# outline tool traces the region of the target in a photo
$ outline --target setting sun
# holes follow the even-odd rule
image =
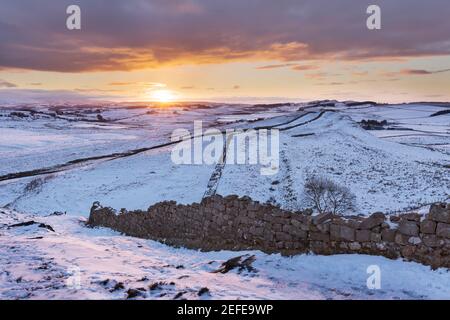
[[[175,98],[175,94],[171,91],[166,89],[161,89],[159,90],[155,90],[150,92],[149,95],[151,100],[159,102],[164,102],[162,103],[174,101],[176,97]]]

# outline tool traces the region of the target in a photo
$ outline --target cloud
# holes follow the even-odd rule
[[[256,69],[261,70],[268,70],[273,69],[284,68],[294,66],[296,66],[296,64],[290,63],[286,64],[277,64],[261,66],[256,68]]]
[[[329,82],[325,83],[318,83],[318,85],[325,86],[336,86],[343,85],[346,83],[340,82]]]
[[[107,85],[112,86],[129,86],[135,84],[134,82],[111,82]]]
[[[447,69],[432,71],[420,69],[404,69],[399,72],[399,74],[406,75],[428,75],[440,73],[449,72],[450,70],[450,69]]]
[[[284,1],[262,0],[247,1],[233,0],[226,1],[220,0],[128,0],[79,0],[75,2],[81,7],[82,24],[80,32],[67,30],[65,26],[65,8],[74,1],[64,0],[56,2],[52,0],[24,0],[3,2],[0,14],[0,68],[17,68],[50,71],[71,72],[130,70],[159,67],[166,65],[217,63],[236,61],[278,61],[281,66],[308,60],[360,60],[391,59],[450,54],[450,20],[448,16],[450,4],[447,0],[377,0],[383,13],[381,32],[371,32],[365,27],[367,2],[358,0],[327,1],[289,0]],[[411,27],[411,21],[417,21],[420,32]]]
[[[310,73],[305,75],[307,78],[312,79],[322,79],[326,78],[330,76],[328,73],[324,72],[313,72],[315,73]]]
[[[310,65],[302,65],[295,63],[288,63],[284,64],[277,64],[261,66],[256,68],[256,69],[261,70],[268,70],[284,68],[291,68],[291,70],[298,71],[305,71],[319,69],[319,67],[318,66]]]
[[[356,76],[360,76],[360,77],[368,75],[370,73],[367,71],[355,71],[351,73],[353,74],[352,75]]]
[[[14,88],[18,86],[14,84],[0,79],[0,88]]]
[[[399,71],[388,71],[390,72],[385,71],[380,73],[380,75],[390,79],[391,81],[398,80],[399,75],[400,76],[411,75],[415,76],[430,75],[448,72],[450,72],[450,69],[431,70],[419,69],[403,69]]]
[[[123,90],[115,89],[105,89],[87,88],[75,88],[74,91],[82,93],[97,94],[112,93],[123,92]]]
[[[318,69],[319,67],[312,65],[298,65],[294,66],[290,69],[297,71],[305,71]]]

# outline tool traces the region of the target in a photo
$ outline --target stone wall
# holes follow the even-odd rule
[[[382,213],[375,213],[368,217],[355,216],[343,217],[326,214],[312,216],[307,212],[289,212],[268,204],[261,204],[246,197],[229,196],[225,197],[215,196],[204,199],[200,204],[180,205],[172,201],[155,204],[146,211],[136,211],[128,212],[123,209],[117,214],[113,209],[103,207],[94,202],[87,225],[108,227],[131,236],[155,240],[171,245],[206,250],[238,250],[255,249],[269,253],[278,252],[287,255],[311,252],[318,254],[327,254],[358,253],[384,256],[390,258],[403,258],[432,266],[433,268],[444,267],[450,268],[450,204],[434,204],[426,216],[412,213],[387,217]]]

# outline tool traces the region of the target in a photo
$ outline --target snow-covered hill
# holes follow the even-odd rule
[[[43,118],[34,114],[32,118],[0,117],[0,170],[2,175],[0,205],[27,212],[48,214],[57,211],[86,216],[93,201],[99,201],[117,208],[140,209],[163,200],[175,200],[182,203],[200,201],[208,187],[208,183],[215,168],[210,165],[174,165],[169,157],[173,146],[165,146],[173,129],[184,128],[192,130],[193,120],[204,120],[204,126],[223,128],[251,128],[272,127],[280,130],[280,154],[278,174],[270,176],[261,176],[259,165],[226,165],[217,184],[217,192],[223,195],[232,194],[247,195],[257,200],[275,202],[285,208],[303,208],[302,195],[306,173],[323,174],[348,187],[357,195],[357,213],[369,214],[375,211],[399,211],[445,200],[450,195],[450,114],[431,117],[433,113],[448,109],[440,106],[420,105],[347,106],[342,103],[333,108],[300,105],[256,110],[249,121],[249,106],[232,105],[197,108],[178,107],[170,110],[114,109],[100,113],[110,122],[90,123],[88,117],[72,121],[56,118]],[[364,119],[387,121],[384,130],[365,130],[357,123]],[[23,173],[24,178],[14,179],[7,174],[18,173]],[[33,175],[42,167],[47,174]],[[164,145],[151,150],[145,150],[159,145]]]
[[[172,248],[155,242],[125,237],[111,231],[87,229],[83,223],[94,200],[116,208],[143,209],[162,200],[173,200],[183,203],[199,202],[207,191],[224,194],[246,195],[263,202],[270,201],[289,209],[303,208],[302,194],[305,176],[316,172],[350,188],[356,196],[356,210],[347,214],[369,214],[376,211],[405,211],[450,198],[450,106],[426,104],[387,105],[317,102],[316,103],[257,106],[218,104],[184,104],[163,108],[136,106],[48,106],[36,105],[0,107],[0,243],[2,254],[0,258],[0,298],[125,298],[129,289],[146,289],[129,292],[143,298],[200,298],[338,299],[359,298],[450,298],[448,270],[433,271],[421,265],[375,257],[352,255],[325,257],[306,255],[290,258],[253,252],[220,252],[206,253]],[[171,160],[172,145],[166,145],[174,129],[184,128],[192,130],[193,120],[203,120],[205,128],[274,128],[280,131],[279,167],[277,175],[265,176],[260,174],[261,165],[176,165]],[[241,255],[243,260],[253,255],[257,258],[251,265],[257,272],[233,270],[224,274],[215,272],[225,260]],[[373,291],[366,288],[367,266],[380,265],[383,275],[382,289]],[[81,288],[68,288],[66,283],[74,269],[81,273]],[[40,223],[14,227],[8,226],[32,220]],[[204,287],[208,287],[211,293],[197,294]],[[364,128],[360,124],[362,120],[371,123]],[[68,215],[51,215],[60,211]]]

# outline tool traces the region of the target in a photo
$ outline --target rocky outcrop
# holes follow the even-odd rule
[[[270,253],[277,252],[287,255],[312,252],[318,254],[327,254],[358,253],[384,256],[390,258],[403,258],[432,266],[433,268],[444,267],[450,268],[450,204],[436,204],[431,207],[429,214],[423,216],[413,213],[391,216],[389,222],[383,213],[377,212],[368,217],[356,216],[344,217],[327,214],[312,216],[308,213],[286,211],[272,205],[258,203],[247,197],[239,198],[235,196],[212,196],[199,203],[188,205],[180,205],[173,201],[162,202],[152,206],[146,211],[127,211],[123,209],[118,213],[113,209],[101,207],[98,203],[93,204],[87,225],[108,227],[131,236],[155,240],[171,245],[206,250],[259,250]]]

